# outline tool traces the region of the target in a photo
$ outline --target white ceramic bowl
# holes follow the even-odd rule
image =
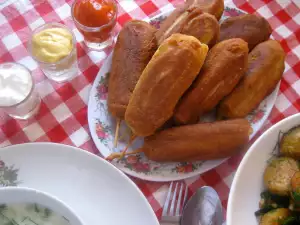
[[[38,191],[34,189],[19,187],[5,187],[0,189],[0,205],[5,204],[7,205],[12,204],[24,203],[28,204],[35,203],[51,210],[66,218],[69,221],[70,225],[84,225],[81,221],[78,216],[76,216],[70,208],[58,199],[43,192]]]
[[[263,174],[267,165],[267,161],[272,157],[272,152],[277,142],[280,131],[285,132],[294,127],[300,124],[300,112],[283,120],[278,123],[265,132],[251,147],[245,155],[240,165],[239,166],[233,181],[230,192],[227,210],[227,225],[258,225],[258,221],[254,214],[255,211],[259,209],[260,193],[265,189],[263,183]]]

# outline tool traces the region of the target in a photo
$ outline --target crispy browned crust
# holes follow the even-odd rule
[[[131,95],[139,78],[155,51],[157,47],[155,35],[156,29],[146,22],[135,20],[126,23],[120,32],[115,46],[112,61],[112,66],[109,78],[108,97],[108,111],[115,117],[123,119]]]
[[[151,136],[145,138],[144,144],[142,150],[150,160],[161,162],[165,162],[176,161],[180,162],[202,160],[210,160],[228,157],[237,153],[248,141],[251,128],[249,122],[244,119],[235,119],[237,120],[219,121],[221,122],[208,123],[189,125],[171,128],[159,132]]]
[[[227,19],[221,24],[220,33],[220,41],[232,38],[241,38],[247,42],[250,51],[258,44],[269,39],[271,32],[272,34],[272,29],[268,22],[265,18],[256,15],[250,14],[247,14],[235,17],[231,17]]]
[[[175,33],[180,33],[190,35],[195,37],[203,43],[209,45],[210,47],[214,45],[217,41],[219,37],[220,28],[218,22],[215,17],[210,14],[204,12],[199,8],[195,7],[187,9],[182,6],[174,11],[162,24],[156,35],[159,44],[161,44],[164,40],[170,36]]]
[[[248,69],[245,76],[231,94],[226,97],[221,103],[218,112],[220,118],[241,118],[247,115],[259,105],[261,101],[273,91],[280,80],[284,71],[285,54],[282,48],[278,42],[274,40],[269,40],[256,46],[250,53],[248,59]]]
[[[217,20],[221,20],[220,19],[222,16],[224,9],[224,0],[187,0],[186,3],[189,7],[198,7],[204,12],[206,12],[215,16]]]
[[[199,8],[198,8],[189,13],[187,17],[184,25],[182,28],[181,33],[183,34],[190,35],[195,37],[202,43],[207,44],[210,48],[215,45],[218,39],[219,39],[220,29],[219,23],[213,15],[206,13],[202,13]]]
[[[172,115],[175,107],[179,99],[191,84],[199,72],[205,59],[208,48],[205,44],[202,44],[194,37],[181,34],[173,34],[170,38],[166,39],[158,49],[143,72],[135,88],[127,108],[125,115],[125,120],[134,133],[139,136],[147,136],[151,135],[169,119]]]
[[[176,22],[174,21],[178,21],[175,23],[177,24],[172,30],[179,31],[177,30],[181,28],[182,23],[182,21],[183,23],[187,13],[186,11],[188,7],[188,6],[184,4],[177,7],[161,24],[159,29],[157,30],[156,34],[157,42],[160,44],[167,38],[171,36],[174,33],[179,33],[177,32],[171,32],[171,30],[167,33],[165,32]]]
[[[201,115],[212,110],[219,102],[223,98],[230,93],[240,80],[244,74],[247,68],[248,50],[247,43],[241,39],[230,39],[216,44],[209,52],[199,75],[193,84],[181,99],[176,107],[174,115],[174,121],[178,124],[188,124],[197,123]]]

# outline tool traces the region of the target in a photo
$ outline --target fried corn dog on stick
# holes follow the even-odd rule
[[[200,42],[206,44],[211,47],[218,41],[219,37],[220,29],[219,24],[215,17],[211,14],[205,13],[204,14],[200,7],[196,7],[185,9],[181,7],[175,10],[161,25],[159,29],[156,34],[157,40],[160,45],[164,40],[170,36],[175,33],[180,33],[193,36],[197,38]]]
[[[208,49],[207,45],[201,43],[194,37],[181,34],[173,34],[172,36],[164,41],[155,53],[147,66],[143,72],[135,88],[128,105],[125,115],[125,120],[127,124],[137,136],[147,136],[151,135],[167,121],[173,114],[174,109],[179,99],[192,83],[198,74],[204,62]]]
[[[157,47],[155,36],[156,29],[145,21],[133,20],[126,24],[120,32],[115,46],[112,61],[112,69],[109,77],[108,92],[108,110],[117,120],[114,142],[114,147],[117,147],[120,126],[121,122],[124,118],[126,109],[131,95],[139,78],[147,64],[149,62]]]
[[[177,124],[191,124],[199,122],[199,117],[215,108],[220,101],[234,89],[244,74],[247,68],[248,50],[247,43],[241,39],[229,39],[231,40],[226,40],[215,45],[209,52],[199,75],[193,84],[180,100],[176,108],[173,118]]]
[[[220,28],[220,41],[221,41],[233,38],[240,38],[248,43],[248,47],[250,51],[258,44],[267,40],[268,40],[272,32],[272,29],[267,20],[263,17],[251,14],[247,14],[234,17],[230,17],[223,21]]]
[[[153,55],[157,47],[155,35],[156,29],[145,21],[133,20],[125,24],[125,25],[120,32],[115,46],[112,61],[112,66],[109,78],[108,91],[108,110],[115,118],[124,119],[126,109],[133,91],[144,69]]]
[[[221,121],[210,123],[197,124],[175,127],[158,132],[151,136],[145,138],[144,145],[139,149],[132,152],[126,153],[126,155],[135,154],[143,152],[151,160],[159,162],[190,162],[200,160],[211,160],[229,157],[241,151],[243,146],[247,144],[249,140],[249,135],[251,131],[251,127],[248,121],[244,119],[235,119],[233,120]],[[121,153],[118,154],[114,153],[107,158],[111,160],[121,157]]]
[[[231,156],[237,153],[249,140],[249,134],[251,130],[251,127],[248,121],[244,119],[239,119],[235,120],[231,120],[218,122],[198,124],[176,127],[162,131],[146,138],[142,150],[150,160],[161,162],[181,162],[201,160],[210,160],[223,158]]]
[[[280,80],[284,71],[285,52],[277,41],[273,40],[269,40],[256,46],[250,53],[248,57],[248,69],[245,76],[233,91],[233,92],[226,97],[221,103],[218,109],[218,116],[221,118],[242,118],[246,116],[259,105],[261,101],[273,91]]]
[[[186,0],[186,2],[185,4],[190,7],[198,7],[204,12],[214,15],[217,19],[218,20],[220,20],[224,10],[224,0]]]

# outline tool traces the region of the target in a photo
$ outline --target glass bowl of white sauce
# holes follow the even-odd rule
[[[38,191],[33,189],[20,187],[5,187],[0,189],[0,224],[7,224],[30,225],[84,225],[81,220],[73,211],[73,210],[66,205],[58,199],[46,193]]]

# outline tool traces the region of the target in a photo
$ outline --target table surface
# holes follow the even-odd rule
[[[18,62],[25,65],[32,71],[36,84],[36,88],[42,98],[41,108],[38,115],[27,121],[17,121],[0,112],[0,146],[2,147],[14,144],[30,142],[56,142],[76,146],[93,153],[98,154],[98,150],[93,143],[89,131],[87,120],[87,105],[89,93],[94,80],[105,58],[109,55],[109,50],[102,52],[87,51],[82,42],[82,37],[76,29],[70,16],[70,6],[74,0],[10,0],[2,5],[3,0],[0,0],[0,63],[9,61]],[[286,61],[286,71],[281,83],[279,95],[269,118],[255,139],[267,128],[286,117],[300,111],[300,0],[279,0],[275,1],[269,0],[256,0],[251,1],[241,0],[225,1],[225,5],[237,7],[247,12],[264,16],[269,22],[273,29],[273,37],[279,41],[287,54]],[[56,21],[64,23],[72,28],[76,35],[78,55],[79,74],[69,82],[58,84],[47,79],[30,56],[26,49],[26,45],[31,32],[35,28],[45,23]],[[204,185],[213,186],[219,194],[224,208],[226,208],[230,186],[235,172],[243,154],[231,158],[216,168],[204,174],[185,180],[191,194],[198,188]],[[121,28],[124,23],[132,18],[146,20],[162,12],[169,11],[184,0],[118,0],[119,13],[117,29]],[[136,178],[132,178],[147,198],[158,217],[160,217],[169,183],[159,183],[143,181]]]

